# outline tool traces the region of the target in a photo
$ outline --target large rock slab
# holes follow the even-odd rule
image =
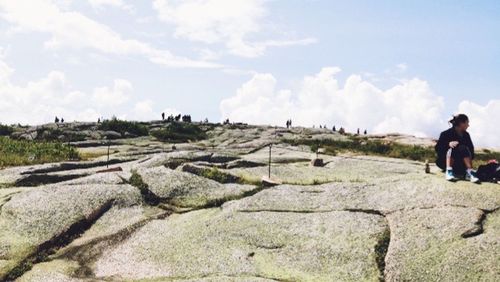
[[[0,215],[0,280],[21,263],[39,252],[44,252],[39,248],[48,248],[52,245],[57,243],[57,238],[78,229],[79,224],[91,222],[99,217],[112,206],[130,206],[140,203],[141,199],[138,189],[128,185],[72,185],[70,186],[61,186],[41,187],[14,195],[9,201],[2,206],[2,211]]]
[[[142,168],[136,171],[141,177],[143,182],[148,185],[148,190],[158,197],[164,202],[177,207],[184,208],[197,208],[209,206],[216,206],[230,200],[240,198],[248,194],[259,191],[260,188],[252,185],[226,184],[222,184],[212,180],[189,173],[170,169],[163,167],[157,167],[153,168]]]
[[[315,185],[330,182],[349,182],[356,183],[363,182],[367,183],[374,180],[396,175],[400,176],[412,173],[423,173],[424,169],[422,164],[410,161],[375,157],[366,158],[360,157],[325,157],[324,162],[327,164],[323,167],[311,167],[308,162],[278,163],[273,163],[271,169],[271,176],[280,180],[285,184],[308,185]],[[262,167],[229,169],[226,172],[233,174],[242,178],[254,181],[259,179],[263,176],[268,174],[268,166]],[[290,156],[289,162],[296,158]],[[259,160],[259,158],[248,158],[250,159]]]
[[[380,242],[387,236],[387,227],[384,217],[376,215],[354,212],[299,213],[252,212],[248,213],[235,213],[217,209],[209,209],[178,215],[174,215],[164,220],[152,221],[115,248],[104,253],[96,263],[93,271],[98,279],[111,278],[121,280],[154,279],[165,280],[174,278],[198,281],[197,278],[218,276],[241,277],[255,277],[280,280],[321,281],[378,281],[381,274],[377,263],[379,256],[375,250]]]
[[[111,248],[129,237],[134,231],[143,226],[152,219],[165,218],[170,213],[157,208],[144,206],[134,206],[130,207],[113,207],[96,221],[94,224],[79,237],[74,240],[66,246],[60,249],[54,254],[50,256],[49,261],[42,263],[36,264],[34,268],[23,275],[19,280],[24,281],[82,281],[92,275],[90,268],[98,257],[100,257],[104,251]]]
[[[500,206],[500,196],[498,185],[488,183],[473,186],[468,182],[449,183],[439,177],[414,174],[407,174],[404,179],[398,178],[389,178],[371,183],[348,183],[338,182],[319,185],[302,186],[288,185],[282,185],[265,190],[251,197],[235,202],[226,203],[225,207],[241,211],[286,211],[309,212],[344,210],[359,210],[370,211],[385,214],[400,210],[419,208],[428,208],[446,206],[455,206],[472,207],[484,210],[494,210]]]
[[[387,216],[391,229],[391,240],[386,260],[386,281],[497,281],[500,276],[500,213],[496,212],[488,216],[483,228],[484,215],[482,211],[472,208],[445,207],[430,209],[418,209],[407,211],[396,212]]]
[[[209,153],[201,151],[172,151],[174,152],[156,154],[150,158],[138,164],[137,167],[146,168],[151,168],[161,166],[169,166],[174,168],[179,165],[186,162],[205,161],[209,161],[213,153]]]

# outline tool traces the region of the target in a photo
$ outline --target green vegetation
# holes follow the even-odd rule
[[[139,136],[146,136],[150,133],[147,127],[141,123],[128,121],[120,120],[114,117],[110,120],[105,120],[98,125],[98,130],[109,131],[114,131],[119,133],[123,135],[127,132],[134,135]]]
[[[366,138],[352,136],[347,140],[333,140],[329,139],[325,140],[306,140],[308,139],[290,140],[286,139],[284,142],[294,145],[309,145],[312,151],[317,151],[318,147],[324,149],[326,154],[333,155],[343,152],[348,152],[359,153],[367,155],[376,155],[397,158],[409,159],[419,161],[432,160],[436,157],[433,148],[414,145],[408,145],[397,143],[390,143],[377,140],[369,140]]]
[[[237,183],[241,181],[239,178],[230,174],[223,172],[216,168],[213,168],[209,169],[205,169],[201,171],[201,176],[202,176],[206,178],[211,179],[220,183]]]
[[[68,160],[80,159],[78,152],[75,148],[59,142],[45,142],[33,141],[15,140],[5,137],[0,137],[0,167],[25,165],[38,164],[52,162],[58,162]]]
[[[314,153],[319,148],[325,149],[325,154],[334,155],[347,152],[363,154],[364,155],[373,155],[413,160],[422,162],[426,160],[433,162],[436,158],[436,154],[433,147],[429,147],[414,145],[410,145],[393,142],[385,142],[378,140],[370,140],[365,137],[350,136],[348,140],[334,140],[328,139],[324,140],[296,139],[284,139],[283,142],[296,146],[299,145],[308,145]],[[500,160],[500,152],[494,152],[487,150],[476,152],[475,161],[475,165],[478,166],[485,163],[491,159],[495,159]]]
[[[150,191],[148,186],[143,180],[140,174],[137,173],[137,171],[132,171],[132,174],[129,180],[129,184],[139,189],[144,201],[145,202],[150,205],[157,206],[160,202],[160,198]]]
[[[0,124],[0,136],[8,136],[14,132],[14,128],[10,126],[6,125],[4,125]]]
[[[475,159],[475,165],[479,165],[487,163],[490,160],[495,159],[500,161],[500,152],[495,152],[488,150],[482,150],[484,151],[476,152]]]
[[[154,131],[151,132],[151,135],[161,141],[166,142],[178,143],[203,140],[207,138],[206,133],[198,126],[190,123],[170,122],[165,128]]]

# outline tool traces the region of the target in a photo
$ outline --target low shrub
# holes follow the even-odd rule
[[[284,142],[293,145],[308,145],[314,153],[319,148],[323,148],[326,154],[335,155],[339,152],[349,152],[360,153],[368,155],[376,155],[420,161],[431,160],[435,160],[435,153],[433,148],[414,145],[409,145],[391,142],[384,142],[377,140],[369,140],[366,138],[361,138],[353,136],[346,140],[333,140],[329,139],[323,140],[297,139],[285,139]]]
[[[123,135],[127,132],[134,135],[139,136],[148,136],[149,132],[148,128],[144,125],[138,122],[120,120],[114,117],[110,120],[105,120],[98,125],[98,130],[107,131],[114,131],[119,133]]]
[[[164,142],[181,143],[186,142],[203,140],[207,138],[206,133],[198,126],[194,124],[189,123],[171,122],[164,128],[150,132],[152,133],[150,134],[159,140]]]
[[[14,128],[10,126],[6,125],[4,125],[0,124],[0,136],[9,136],[14,132]]]

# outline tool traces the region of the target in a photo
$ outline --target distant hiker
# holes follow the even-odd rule
[[[165,114],[163,111],[161,115],[162,116],[162,120],[165,120]]]
[[[336,132],[336,129],[335,124],[332,129],[333,132]]]
[[[191,116],[189,115],[183,115],[182,117],[182,121],[187,123],[191,123],[192,119],[191,121]]]
[[[59,123],[59,119],[56,115],[55,119],[55,123]]]
[[[64,123],[64,118],[61,118],[61,123]]]
[[[292,120],[290,118],[289,123],[291,129],[292,126]]]
[[[342,126],[339,130],[340,135],[341,134],[345,134],[345,130]]]
[[[364,135],[367,135],[367,130],[365,128],[364,133]]]
[[[320,125],[319,127],[321,130],[322,126],[322,125]]]
[[[437,158],[436,163],[438,167],[445,171],[445,178],[449,181],[454,181],[458,180],[457,176],[463,176],[465,173],[465,179],[477,184],[480,181],[473,169],[472,162],[474,158],[474,146],[470,136],[467,130],[469,127],[469,118],[464,114],[460,114],[453,117],[449,122],[453,126],[447,130],[442,132],[436,145],[435,146],[435,150],[437,154]]]
[[[289,126],[289,120],[287,120],[286,123],[286,127],[288,130]]]
[[[360,129],[358,127],[357,131],[357,135],[360,135]]]
[[[101,121],[101,119],[99,117],[97,123],[99,124]]]
[[[175,116],[175,121],[180,121],[181,117],[181,114],[177,114],[179,115]]]

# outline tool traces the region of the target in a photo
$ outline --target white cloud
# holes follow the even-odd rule
[[[153,107],[153,101],[149,100],[144,100],[136,103],[132,111],[132,115],[129,117],[135,120],[148,120],[159,119],[157,114],[154,112]]]
[[[127,11],[132,12],[133,11],[133,7],[131,5],[127,5],[123,0],[88,0],[89,3],[93,8],[98,10],[103,8],[107,6],[119,8]]]
[[[275,47],[297,45],[304,45],[315,43],[316,39],[310,38],[295,40],[270,40],[259,42],[253,42],[248,39],[249,35],[257,34],[263,30],[262,24],[268,13],[265,4],[269,1],[263,0],[186,0],[182,1],[160,0],[155,0],[152,7],[158,12],[158,16],[161,21],[175,25],[175,36],[177,37],[208,44],[223,43],[231,54],[246,57],[256,57],[262,55],[268,47]]]
[[[423,136],[434,136],[445,127],[441,114],[444,108],[443,98],[433,94],[426,82],[418,79],[407,80],[387,90],[382,90],[357,75],[350,75],[342,86],[335,77],[340,68],[323,68],[319,73],[313,76],[306,76],[301,82],[298,90],[276,89],[277,81],[271,74],[257,74],[238,89],[236,95],[222,101],[220,106],[222,118],[253,123],[283,125],[288,118],[292,118],[295,125],[316,126],[326,124],[330,127],[334,125],[338,127],[343,126],[352,131],[358,128],[367,129],[371,132],[398,132]]]
[[[402,72],[406,71],[408,69],[408,65],[404,63],[399,63],[401,64],[396,65],[397,69]]]
[[[468,115],[470,120],[470,126],[469,131],[474,142],[474,140],[481,145],[491,147],[500,148],[500,128],[498,125],[498,121],[500,121],[500,100],[496,99],[490,101],[484,106],[468,101],[461,102],[458,107],[458,113],[464,113]]]
[[[129,81],[122,79],[115,79],[114,83],[112,88],[108,87],[99,87],[94,90],[92,98],[94,102],[98,105],[115,106],[122,105],[130,99],[130,94],[133,89],[132,85]]]
[[[193,67],[197,68],[218,67],[217,64],[203,61],[193,60],[186,58],[173,55],[170,51],[157,49],[146,43],[131,39],[124,39],[116,32],[107,26],[91,19],[78,12],[67,10],[69,7],[58,6],[57,3],[50,0],[40,0],[36,1],[24,0],[0,0],[0,13],[1,17],[13,24],[16,31],[33,31],[51,34],[51,39],[44,43],[46,48],[56,48],[67,47],[79,49],[84,48],[91,48],[108,54],[125,55],[139,55],[144,56],[154,63],[172,67]]]
[[[0,122],[6,124],[20,123],[25,124],[36,124],[52,122],[55,116],[62,117],[67,121],[79,120],[82,121],[94,121],[101,116],[110,116],[116,113],[116,106],[127,101],[132,90],[132,85],[128,81],[121,79],[116,79],[111,87],[97,87],[90,93],[86,93],[72,88],[64,73],[57,71],[50,72],[43,78],[29,82],[24,85],[18,85],[12,82],[12,75],[14,72],[0,57]]]

